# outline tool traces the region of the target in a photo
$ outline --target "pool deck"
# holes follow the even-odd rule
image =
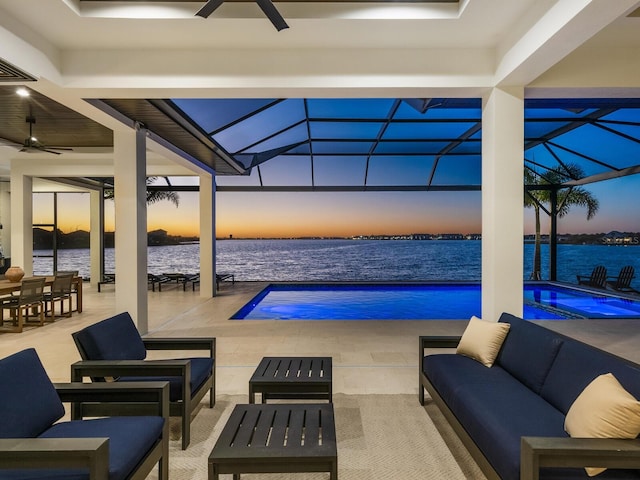
[[[160,292],[149,292],[149,336],[217,336],[217,389],[220,394],[247,394],[249,378],[263,356],[333,356],[334,393],[361,394],[417,393],[417,336],[433,334],[442,335],[459,334],[465,329],[466,321],[444,320],[355,321],[229,320],[231,316],[265,286],[263,282],[236,282],[235,285],[223,284],[218,296],[212,299],[200,297],[199,292],[184,291],[180,288],[167,288]],[[28,347],[35,347],[53,381],[65,382],[69,380],[69,365],[80,359],[71,337],[71,333],[116,313],[113,288],[104,288],[101,294],[85,285],[84,296],[85,311],[41,327],[29,327],[21,334],[0,334],[0,358]],[[640,364],[640,320],[605,320],[538,321],[549,328],[579,339],[636,362]],[[154,352],[154,358],[170,357],[171,353]]]

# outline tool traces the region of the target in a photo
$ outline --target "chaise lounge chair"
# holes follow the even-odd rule
[[[151,285],[152,291],[153,291],[155,292],[156,284],[159,292],[161,292],[162,284],[165,283],[170,282],[172,279],[164,275],[159,275],[148,273],[148,284]]]
[[[235,275],[231,273],[222,273],[215,275],[216,279],[216,290],[220,290],[220,284],[221,282],[230,280],[235,285]],[[195,287],[200,284],[200,274],[195,274],[188,280],[192,282],[192,288],[195,292]]]
[[[220,288],[220,284],[221,282],[231,280],[232,284],[235,284],[235,278],[234,274],[230,273],[219,273],[221,274],[216,274],[216,289],[219,290]]]
[[[102,280],[97,284],[98,292],[101,292],[101,289],[102,285],[110,284],[115,283],[115,274],[109,274],[105,273],[102,277]]]
[[[628,293],[640,293],[639,291],[631,287],[631,282],[634,277],[634,267],[629,265],[623,267],[616,278],[607,281],[607,285],[613,289],[619,292]]]
[[[182,450],[186,449],[190,441],[190,425],[191,417],[205,395],[210,393],[209,406],[213,408],[215,401],[215,351],[216,339],[211,337],[195,338],[142,338],[129,314],[125,312],[92,325],[72,334],[73,338],[83,360],[71,365],[71,380],[80,383],[86,376],[95,381],[104,381],[108,378],[113,378],[117,382],[168,381],[170,385],[170,415],[182,417]],[[148,350],[206,350],[210,355],[200,357],[165,360],[145,360]]]
[[[590,276],[577,275],[577,280],[579,285],[584,285],[602,289],[606,288],[607,278],[607,272],[605,267],[601,265],[597,265],[593,270]]]
[[[177,273],[171,272],[173,273],[163,273],[162,276],[167,277],[170,281],[174,281],[178,285],[182,285],[183,291],[186,291],[186,286],[189,282],[193,282],[195,280],[199,280],[199,274],[193,274]]]

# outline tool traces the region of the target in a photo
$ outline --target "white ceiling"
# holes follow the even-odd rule
[[[203,2],[144,2],[140,5],[121,2],[81,2],[77,0],[0,0],[0,26],[45,54],[59,70],[67,63],[70,73],[79,67],[73,61],[86,62],[86,57],[78,57],[81,52],[123,54],[123,60],[119,65],[136,75],[139,65],[131,65],[131,52],[149,52],[149,58],[164,54],[167,64],[166,71],[179,71],[177,64],[184,58],[197,58],[201,66],[191,68],[195,75],[202,75],[203,65],[209,64],[210,71],[234,70],[234,56],[219,56],[222,51],[253,51],[250,62],[260,63],[260,52],[268,50],[263,60],[267,68],[275,63],[271,58],[282,51],[299,52],[300,63],[319,51],[332,51],[338,56],[355,49],[373,50],[406,49],[404,53],[394,54],[391,60],[381,57],[380,68],[392,70],[404,65],[408,71],[422,69],[427,65],[444,70],[459,57],[457,68],[481,58],[495,61],[488,68],[500,70],[501,57],[517,46],[520,51],[517,55],[529,55],[526,43],[532,39],[543,56],[561,50],[567,42],[567,54],[576,48],[640,47],[640,17],[625,16],[640,7],[640,1],[622,0],[613,3],[609,0],[462,0],[458,3],[367,3],[275,2],[291,27],[278,33],[253,1],[225,3],[208,19],[193,16]],[[548,53],[541,46],[552,41],[555,27],[560,37],[567,36],[566,41],[556,39]],[[193,57],[170,57],[180,51],[189,52]],[[322,69],[324,58],[312,61],[315,68]],[[619,18],[607,18],[607,10],[615,11]],[[539,32],[546,29],[552,30],[547,39]],[[470,61],[464,56],[475,50]],[[570,26],[575,17],[579,26]],[[111,72],[103,71],[103,76],[108,77]]]
[[[640,17],[625,16],[640,7],[640,0],[463,0],[458,4],[428,3],[311,3],[274,2],[291,27],[278,33],[253,2],[224,4],[208,19],[193,16],[203,2],[149,2],[140,6],[95,2],[89,7],[80,6],[79,0],[0,0],[0,57],[41,78],[32,88],[114,129],[113,120],[85,103],[83,98],[161,98],[223,96],[262,96],[270,98],[290,96],[381,96],[406,97],[475,96],[496,85],[536,86],[535,80],[546,74],[541,95],[548,95],[555,83],[566,90],[566,85],[547,74],[568,57],[584,49],[605,50],[589,64],[590,72],[603,76],[602,62],[639,56],[613,56],[605,52],[615,49],[640,49]],[[607,78],[593,80],[589,87],[639,88],[635,67],[624,76],[613,70]],[[580,86],[571,82],[570,87],[578,91]],[[0,156],[9,149],[0,147]]]
[[[10,18],[17,20],[60,49],[195,48],[292,48],[360,47],[455,48],[467,47],[482,48],[494,46],[523,18],[553,4],[557,0],[477,0],[461,1],[462,5],[437,3],[425,4],[415,3],[367,4],[275,3],[289,25],[289,29],[277,32],[254,3],[224,4],[208,19],[193,16],[202,4],[198,2],[174,4],[164,2],[156,7],[108,6],[76,11],[71,7],[80,2],[56,0],[0,0],[1,23],[12,29]]]
[[[394,47],[423,48],[481,48],[494,47],[520,25],[537,20],[541,14],[550,9],[559,0],[461,0],[461,6],[454,4],[393,3],[384,5],[364,3],[341,4],[329,3],[275,3],[290,25],[289,29],[277,32],[253,2],[224,4],[208,20],[192,15],[202,6],[200,2],[178,3],[161,2],[157,7],[101,6],[99,2],[90,2],[99,6],[91,8],[76,8],[77,0],[0,0],[0,10],[4,11],[0,22],[10,29],[14,27],[25,32],[11,20],[17,20],[58,49],[199,48],[319,48],[333,47],[384,48]],[[601,46],[640,45],[639,17],[622,17],[593,39],[593,44]]]
[[[301,63],[321,50],[337,56],[356,49],[379,52],[392,49],[407,50],[379,60],[380,68],[390,70],[440,68],[440,74],[458,60],[459,71],[467,75],[466,64],[484,62],[486,69],[499,71],[504,56],[515,50],[511,57],[535,56],[535,48],[543,56],[556,56],[540,69],[541,74],[565,54],[582,47],[640,47],[640,17],[627,18],[626,14],[640,7],[640,0],[463,0],[458,3],[371,3],[275,2],[291,27],[278,33],[253,2],[226,2],[208,19],[193,16],[203,2],[111,2],[68,0],[0,0],[0,26],[44,53],[58,70],[67,69],[72,76],[79,67],[73,62],[82,61],[81,69],[93,68],[91,75],[101,74],[105,77],[129,72],[134,75],[143,72],[139,59],[132,56],[147,52],[158,70],[158,56],[166,57],[166,72],[174,71],[183,78],[185,73],[203,76],[204,64],[212,71],[234,70],[234,63],[243,64],[238,52],[222,57],[221,52],[252,51],[249,61],[267,70],[277,62],[271,58],[284,51],[297,52]],[[111,63],[105,61],[103,73],[93,66],[85,67],[88,57],[79,57],[82,53],[124,55],[117,67],[124,69],[113,73]],[[310,63],[320,71],[327,62],[326,56]],[[526,85],[533,77],[512,79],[517,83],[524,80]],[[289,56],[286,67],[296,68]],[[354,64],[363,61],[361,57],[353,56]],[[184,62],[191,62],[191,66],[184,70]],[[177,52],[189,52],[192,56],[184,56]],[[194,58],[201,64],[193,65]]]

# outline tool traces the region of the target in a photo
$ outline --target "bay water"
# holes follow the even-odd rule
[[[217,242],[217,271],[233,273],[237,281],[481,281],[481,240],[438,240],[420,241],[402,240],[294,239],[290,240],[222,240]],[[575,284],[577,274],[588,275],[596,264],[605,265],[610,276],[616,276],[623,265],[633,265],[640,277],[640,246],[572,245],[560,244],[558,248],[558,280]],[[148,269],[150,273],[194,273],[199,271],[199,244],[176,245],[148,247]],[[58,250],[58,270],[78,270],[83,277],[89,277],[89,249],[84,249]],[[34,274],[52,274],[51,251],[37,250],[34,254]],[[533,244],[524,244],[524,279],[528,281],[533,261]],[[114,272],[114,249],[105,249],[105,272]],[[542,245],[542,279],[548,278],[548,245]],[[640,290],[640,281],[636,277],[632,286]]]

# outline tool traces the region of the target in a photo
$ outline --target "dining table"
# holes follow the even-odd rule
[[[0,295],[5,295],[20,291],[22,284],[22,280],[29,278],[35,278],[33,277],[24,277],[19,281],[15,282],[5,279],[0,280]],[[78,313],[81,313],[83,309],[82,286],[83,278],[80,276],[75,276],[72,281],[72,285],[77,293],[76,309]],[[55,278],[54,276],[45,276],[45,286],[51,286]],[[41,277],[40,275],[35,277]]]

